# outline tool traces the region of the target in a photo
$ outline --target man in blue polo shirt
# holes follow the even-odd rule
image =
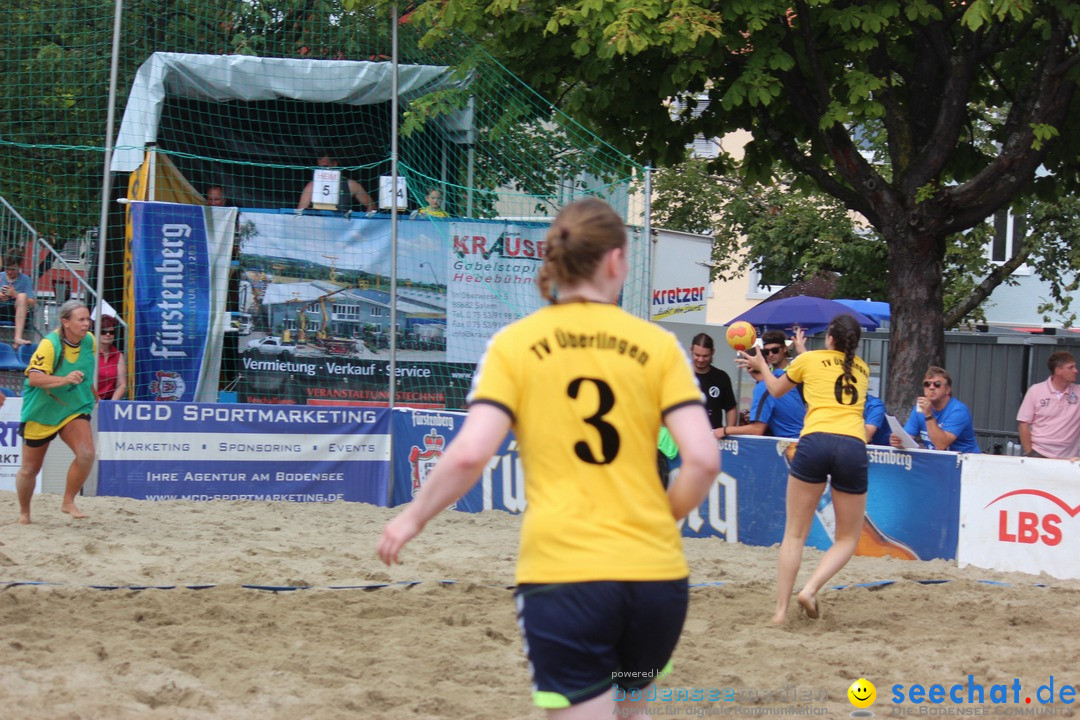
[[[886,419],[886,409],[884,403],[876,396],[867,393],[864,409],[864,422],[867,435],[867,444],[889,446],[889,438],[891,434]]]
[[[761,374],[756,370],[748,369],[749,374],[758,382],[754,389],[748,423],[734,427],[730,426],[716,432],[722,432],[718,437],[725,437],[729,435],[763,435],[787,438],[798,438],[803,427],[805,415],[805,405],[800,391],[789,392],[778,398],[773,397],[767,390],[765,383],[761,382]],[[774,370],[776,376],[783,374],[784,370]]]
[[[923,384],[923,395],[918,398],[904,429],[925,448],[970,453],[981,452],[976,440],[971,414],[966,405],[951,395],[951,378],[944,368],[931,366],[925,374]],[[899,448],[900,439],[894,435],[890,437],[890,444]]]

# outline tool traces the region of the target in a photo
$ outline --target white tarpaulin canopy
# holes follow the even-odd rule
[[[392,63],[385,62],[285,59],[231,55],[225,56],[159,52],[152,55],[138,70],[124,112],[111,167],[113,172],[132,172],[142,163],[144,147],[155,142],[166,96],[218,102],[288,99],[320,103],[338,103],[357,106],[391,101]],[[398,65],[399,100],[403,103],[431,92],[461,85],[449,67],[426,65]],[[468,142],[472,114],[466,109],[443,119],[442,126],[451,138],[458,142]]]

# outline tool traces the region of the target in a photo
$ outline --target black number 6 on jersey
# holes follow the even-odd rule
[[[854,405],[858,402],[859,396],[858,389],[852,377],[841,375],[836,381],[834,388],[834,393],[837,403],[841,405]]]
[[[601,439],[601,459],[596,459],[587,441],[579,440],[574,445],[575,454],[584,462],[600,465],[609,464],[615,460],[620,448],[620,439],[617,429],[602,418],[614,407],[615,397],[609,385],[602,379],[581,377],[571,381],[567,389],[568,396],[573,399],[577,399],[583,382],[592,383],[596,388],[598,396],[598,407],[594,414],[584,419],[586,423],[595,427]]]

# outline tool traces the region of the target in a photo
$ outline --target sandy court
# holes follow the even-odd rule
[[[405,564],[388,570],[373,556],[377,534],[394,510],[365,505],[171,501],[154,503],[123,498],[82,498],[79,506],[92,517],[78,522],[58,513],[59,495],[34,496],[34,525],[18,527],[15,494],[0,491],[0,581],[51,583],[0,586],[0,718],[457,718],[499,719],[544,717],[531,706],[527,670],[514,617],[511,590],[519,519],[501,512],[474,515],[451,512],[436,519],[404,553]],[[847,585],[894,579],[891,585],[825,591],[822,621],[812,622],[792,613],[787,627],[769,627],[776,550],[692,539],[685,543],[694,582],[713,583],[696,589],[668,688],[731,688],[742,699],[731,702],[676,702],[653,709],[656,718],[809,706],[848,718],[847,686],[864,676],[878,687],[877,717],[888,716],[893,685],[964,683],[970,673],[985,688],[1019,679],[1027,696],[1054,676],[1055,686],[1080,683],[1080,645],[1072,630],[1080,619],[1080,582],[966,568],[941,561],[915,563],[857,557],[833,583]],[[204,589],[128,589],[156,585],[207,585]],[[242,586],[314,587],[291,592],[251,589]],[[416,581],[374,590],[353,587]]]

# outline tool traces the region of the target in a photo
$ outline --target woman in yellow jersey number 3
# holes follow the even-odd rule
[[[644,689],[667,670],[686,615],[688,571],[676,522],[702,502],[719,469],[719,454],[691,368],[675,336],[622,310],[616,304],[628,271],[626,232],[621,218],[603,201],[585,198],[563,208],[546,234],[545,259],[537,277],[540,291],[551,304],[500,330],[491,340],[475,374],[466,421],[417,497],[385,527],[378,545],[378,556],[389,565],[433,516],[466,493],[513,427],[524,469],[527,508],[523,516],[515,600],[533,680],[533,700],[555,720],[610,717],[619,707],[613,685],[623,690]],[[665,493],[655,467],[656,438],[662,421],[680,447],[683,468]]]

